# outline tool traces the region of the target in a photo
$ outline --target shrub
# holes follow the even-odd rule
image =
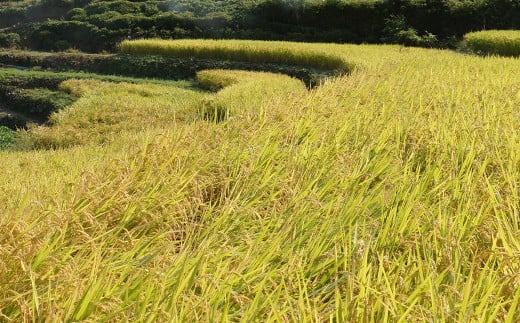
[[[0,150],[4,150],[12,146],[15,142],[17,138],[16,132],[5,126],[0,126]]]
[[[40,4],[44,7],[54,8],[52,7],[69,7],[73,5],[75,1],[71,0],[42,0]]]
[[[487,31],[481,31],[469,33],[464,36],[464,40],[467,47],[474,52],[484,54],[494,54],[508,56],[520,56],[520,31],[510,30],[489,30]]]
[[[115,1],[104,1],[96,2],[92,3],[85,7],[85,10],[88,15],[102,14],[109,11],[114,11],[118,12],[122,14],[126,14],[131,13],[136,14],[140,13],[149,16],[159,13],[156,5],[152,3],[143,3],[120,0]]]
[[[16,33],[0,33],[0,47],[11,48],[18,48],[20,45],[20,36]]]
[[[84,21],[87,19],[87,15],[85,10],[82,8],[75,8],[67,12],[67,13],[65,17],[67,20]]]
[[[382,30],[385,36],[381,39],[385,42],[404,45],[407,46],[412,46],[433,47],[437,45],[437,36],[427,32],[424,35],[420,36],[417,31],[408,24],[405,17],[402,15],[393,15],[385,20],[385,28]]]
[[[0,28],[7,27],[15,24],[21,21],[23,21],[27,18],[26,13],[26,11],[22,8],[9,8],[9,7],[4,9],[0,9]]]
[[[64,46],[72,46],[84,51],[96,51],[104,49],[105,43],[105,38],[108,38],[109,32],[103,29],[100,29],[93,25],[85,22],[73,21],[62,21],[50,20],[40,25],[34,30],[30,36],[30,41],[33,48],[44,50],[65,50]]]

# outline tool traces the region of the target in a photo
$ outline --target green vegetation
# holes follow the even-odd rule
[[[293,52],[325,53],[356,67],[350,74],[332,78],[310,91],[299,81],[282,75],[236,71],[203,71],[198,74],[199,84],[218,92],[208,93],[179,88],[172,84],[120,83],[81,79],[65,80],[58,88],[78,98],[72,105],[52,114],[50,124],[18,132],[21,142],[37,150],[0,152],[3,164],[0,188],[0,317],[15,321],[266,321],[484,321],[519,322],[520,280],[520,189],[520,134],[518,130],[520,95],[520,60],[511,58],[469,56],[447,51],[391,46],[285,43]],[[266,42],[223,42],[222,55],[240,48],[256,60]],[[194,52],[214,42],[172,43],[192,47]]]
[[[310,87],[315,86],[325,78],[334,75],[334,71],[322,68],[317,68],[310,66],[299,66],[287,64],[282,64],[278,62],[270,63],[259,61],[258,62],[229,60],[222,60],[222,58],[205,58],[153,55],[99,54],[30,52],[18,50],[19,51],[10,51],[0,52],[0,62],[9,66],[21,66],[33,70],[72,71],[90,72],[95,74],[66,74],[70,78],[82,78],[86,77],[100,79],[125,80],[124,78],[102,77],[96,74],[108,75],[122,75],[142,78],[146,77],[153,78],[157,83],[161,79],[170,79],[177,80],[194,79],[198,71],[210,69],[235,69],[255,71],[262,71],[286,74],[301,80]],[[47,74],[51,79],[63,74]],[[127,81],[140,82],[139,79],[127,79]],[[2,75],[0,75],[0,84],[2,81]],[[27,75],[32,73],[22,74],[17,75]]]
[[[45,88],[23,89],[16,89],[12,88],[5,92],[0,94],[4,102],[10,106],[15,111],[20,112],[27,116],[35,118],[39,121],[44,122],[52,112],[59,110],[73,103],[74,99],[69,95],[60,91],[53,91]]]
[[[16,48],[20,46],[20,37],[18,34],[14,33],[0,33],[0,48]]]
[[[12,147],[16,141],[17,137],[16,132],[4,126],[0,126],[0,150],[3,150]]]
[[[485,54],[494,54],[508,56],[520,56],[520,31],[516,30],[488,30],[469,33],[464,36],[464,39],[468,47],[475,52]]]
[[[114,51],[117,43],[124,39],[158,38],[165,39],[194,38],[229,39],[246,39],[354,43],[395,43],[413,46],[436,47],[455,47],[464,34],[471,31],[487,29],[520,29],[520,6],[517,1],[501,0],[427,0],[231,0],[225,1],[213,0],[136,1],[51,0],[30,2],[21,7],[16,1],[1,2],[0,13],[0,37],[0,46],[18,47],[52,51],[74,49],[89,52]]]
[[[0,84],[4,86],[27,87],[31,88],[38,87],[47,88],[55,90],[59,88],[59,84],[64,81],[70,79],[89,79],[116,82],[159,84],[181,87],[191,87],[191,82],[184,80],[177,81],[171,80],[137,78],[113,75],[102,75],[84,72],[58,72],[38,70],[28,70],[22,71],[15,69],[5,68],[0,70]]]
[[[14,129],[27,127],[27,123],[43,123],[47,122],[51,114],[72,104],[75,100],[75,98],[60,88],[60,83],[70,79],[77,79],[100,80],[118,83],[122,82],[171,85],[184,88],[193,88],[193,81],[173,81],[146,79],[140,79],[127,77],[100,75],[88,73],[66,72],[59,73],[47,71],[26,70],[22,71],[14,69],[1,69],[0,74],[0,124]],[[9,106],[9,113],[2,113],[2,105]]]

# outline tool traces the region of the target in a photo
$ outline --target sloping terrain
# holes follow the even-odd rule
[[[518,321],[519,285],[520,133],[518,129],[520,97],[520,64],[518,59],[468,56],[445,51],[385,46],[290,43],[286,47],[297,52],[327,53],[354,67],[350,74],[333,78],[309,91],[301,81],[281,75],[223,71],[200,72],[201,83],[221,89],[215,93],[204,93],[167,85],[109,83],[96,80],[69,80],[59,86],[79,98],[71,106],[52,115],[52,124],[26,132],[26,140],[39,145],[37,150],[0,152],[2,160],[0,191],[0,315],[14,321],[303,321]],[[228,42],[223,51],[244,48],[243,55],[254,58],[268,46],[263,42]],[[214,46],[200,41],[195,48]]]

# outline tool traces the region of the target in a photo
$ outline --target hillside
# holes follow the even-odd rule
[[[114,51],[116,42],[130,38],[227,38],[352,43],[391,43],[427,47],[454,47],[464,33],[483,29],[509,29],[520,28],[520,6],[517,1],[497,0],[467,1],[459,0],[448,1],[396,0],[235,0],[230,1],[210,0],[141,1],[49,0],[0,1],[0,47],[19,47],[31,49],[55,51],[73,49],[89,52]]]
[[[0,322],[515,322],[520,320],[520,30],[520,13],[520,2],[505,0],[223,0],[106,1],[92,0],[0,0],[0,257]]]

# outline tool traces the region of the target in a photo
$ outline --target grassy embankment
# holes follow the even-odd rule
[[[51,114],[68,106],[75,101],[74,97],[65,92],[65,88],[60,89],[60,85],[63,81],[71,79],[78,79],[99,80],[116,83],[126,82],[133,83],[159,84],[194,89],[193,81],[176,81],[136,78],[107,75],[100,75],[89,73],[40,71],[35,69],[21,71],[13,68],[1,68],[0,73],[0,126],[6,126],[12,129],[29,127],[33,124],[42,124],[47,122]],[[4,139],[0,149],[8,149],[20,145],[14,132],[3,128],[2,135]]]
[[[61,85],[80,98],[71,107],[53,116],[54,126],[31,132],[32,139],[64,144],[68,149],[0,153],[3,163],[0,191],[0,260],[0,315],[16,320],[209,321],[221,320],[300,321],[425,321],[518,321],[520,253],[519,182],[520,178],[519,83],[520,62],[516,59],[471,57],[444,51],[382,46],[286,44],[296,52],[323,52],[359,66],[348,76],[338,77],[309,92],[296,80],[264,74],[258,78],[262,86],[252,92],[241,85],[255,86],[249,74],[226,72],[203,73],[200,79],[229,86],[216,94],[203,94],[161,85],[109,84],[96,81],[69,81]],[[205,106],[229,106],[229,114],[218,123],[204,116]],[[266,49],[266,43],[229,43],[225,46],[244,48],[248,58]],[[277,92],[278,86],[294,84]],[[214,45],[192,42],[194,46]]]

